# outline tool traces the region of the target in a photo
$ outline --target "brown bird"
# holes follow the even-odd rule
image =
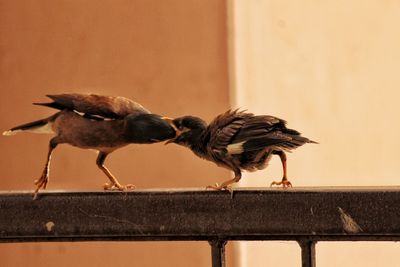
[[[122,186],[118,181],[104,165],[105,158],[115,150],[132,143],[139,144],[149,144],[166,140],[176,137],[178,133],[172,119],[153,114],[138,103],[123,97],[104,96],[92,94],[62,94],[58,95],[46,95],[54,101],[47,103],[33,103],[35,104],[61,110],[50,117],[18,126],[4,132],[3,135],[12,135],[18,132],[49,133],[55,133],[54,137],[50,140],[46,163],[41,177],[35,181],[36,189],[34,193],[34,200],[41,188],[45,189],[49,180],[49,165],[53,150],[60,144],[66,144],[85,149],[96,149],[99,153],[96,162],[97,166],[106,174],[110,181],[104,185],[104,190],[124,190],[134,188],[132,184]]]
[[[243,111],[233,110],[235,111],[230,110],[218,116],[208,125],[201,118],[190,116],[186,116],[174,119],[174,124],[182,134],[166,142],[168,143],[173,142],[180,145],[188,147],[199,157],[213,162],[234,172],[234,178],[226,181],[219,185],[217,184],[206,187],[220,190],[221,189],[226,189],[232,184],[238,182],[241,178],[241,170],[253,171],[264,169],[267,165],[272,155],[278,155],[281,160],[283,168],[283,176],[281,181],[277,182],[272,182],[271,185],[281,185],[284,187],[290,187],[292,186],[287,177],[286,153],[306,143],[317,143],[304,137],[302,137],[298,131],[286,128],[286,121],[272,116],[264,115],[257,116]]]

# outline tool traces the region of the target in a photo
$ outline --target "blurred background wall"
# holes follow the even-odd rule
[[[302,132],[306,136],[317,141],[321,145],[308,145],[300,148],[288,156],[288,175],[294,186],[399,186],[399,171],[400,127],[398,123],[400,112],[400,74],[400,3],[396,1],[316,1],[270,0],[247,1],[235,0],[231,6],[231,28],[232,90],[232,106],[244,107],[258,114],[269,114],[286,119],[289,126]],[[339,243],[317,243],[317,266],[398,266],[400,248],[397,243]],[[297,243],[273,242],[242,242],[240,246],[240,266],[300,266],[300,251]],[[267,171],[248,174],[242,180],[242,186],[264,186],[281,177],[282,173],[280,159],[273,159]]]
[[[90,92],[108,95],[121,95],[137,101],[155,113],[172,117],[190,114],[197,115],[208,120],[229,107],[226,42],[226,4],[223,0],[182,1],[176,0],[152,1],[109,0],[94,1],[44,0],[40,1],[26,0],[12,1],[0,0],[0,99],[0,132],[16,125],[49,116],[54,110],[32,106],[32,102],[47,101],[44,94],[54,94],[66,92]],[[210,248],[207,242],[149,242],[103,243],[84,243],[0,244],[0,266],[210,266]],[[105,163],[122,183],[135,183],[138,189],[159,188],[204,187],[230,174],[212,164],[194,157],[189,150],[173,145],[154,144],[144,146],[132,145],[114,152]],[[0,168],[2,172],[0,180],[0,190],[34,190],[33,182],[42,172],[50,135],[21,134],[10,137],[0,136]],[[63,145],[56,148],[52,161],[48,190],[100,190],[107,178],[95,165],[96,153]]]

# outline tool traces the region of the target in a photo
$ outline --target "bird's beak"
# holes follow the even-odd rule
[[[175,137],[168,140],[163,144],[165,145],[169,145],[167,144],[173,143],[178,139],[183,132],[179,130],[176,131],[176,135]]]
[[[164,145],[167,145],[174,142],[176,140],[176,136],[175,138],[170,139],[165,142]]]
[[[183,132],[179,130],[174,123],[172,118],[166,117],[162,117],[163,121],[164,120],[175,130],[176,134],[174,138],[167,140],[164,144],[166,145],[171,143],[175,141],[182,133]]]

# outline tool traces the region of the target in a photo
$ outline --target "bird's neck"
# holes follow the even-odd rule
[[[198,132],[198,134],[194,135],[191,143],[190,148],[196,155],[202,158],[206,158],[208,154],[207,153],[207,147],[209,140],[209,132],[206,130],[209,128],[205,128]]]

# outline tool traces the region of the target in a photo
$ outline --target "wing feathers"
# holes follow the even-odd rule
[[[112,119],[122,118],[131,114],[149,114],[149,111],[139,104],[129,99],[121,97],[104,96],[92,94],[61,94],[57,95],[46,95],[55,102],[49,103],[35,103],[33,104],[41,105],[61,110],[66,109],[72,110],[92,116],[102,117]]]
[[[298,147],[306,143],[313,142],[306,138],[301,136],[299,132],[295,130],[286,128],[286,121],[276,117],[264,115],[260,116],[255,116],[252,114],[236,110],[232,111],[230,110],[216,117],[210,124],[208,128],[211,137],[209,144],[211,153],[220,153],[224,151],[231,155],[235,155],[265,149],[269,147],[289,151]]]
[[[278,132],[271,135],[266,135],[266,136],[253,139],[250,139],[243,144],[244,151],[253,151],[272,146],[276,149],[280,148],[283,150],[289,151],[303,145],[303,144],[313,142],[306,138],[301,136],[295,135],[286,134]]]

